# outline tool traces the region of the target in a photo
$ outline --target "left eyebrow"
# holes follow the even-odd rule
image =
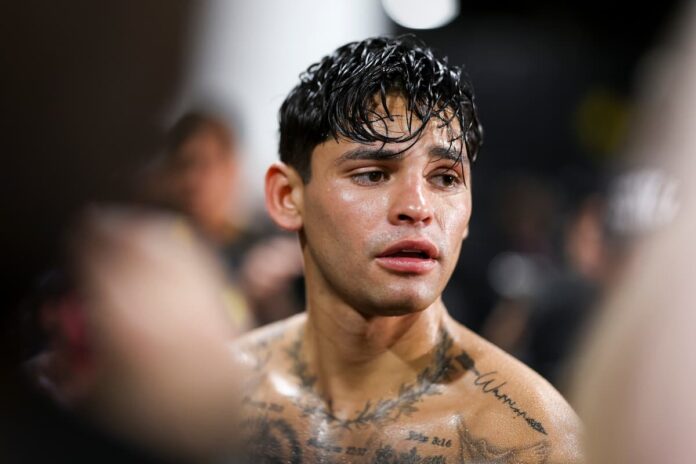
[[[453,145],[447,146],[438,145],[432,147],[429,151],[430,157],[441,159],[445,159],[449,160],[453,162],[461,162],[466,159],[467,159],[463,150],[461,151],[455,149]]]
[[[357,160],[373,160],[377,161],[390,160],[399,160],[403,158],[405,151],[398,151],[382,149],[376,149],[360,147],[353,150],[350,150],[344,153],[336,160],[336,164],[339,165],[346,161]],[[429,157],[433,158],[450,160],[454,162],[459,162],[466,158],[463,153],[461,153],[452,146],[434,145],[428,151]]]

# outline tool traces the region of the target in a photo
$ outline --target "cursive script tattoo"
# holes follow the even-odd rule
[[[492,395],[499,401],[506,406],[518,417],[522,418],[531,428],[547,436],[547,432],[541,423],[529,415],[525,410],[518,406],[517,402],[511,398],[508,394],[501,391],[501,388],[507,384],[507,381],[498,382],[495,376],[498,371],[493,371],[482,373],[477,369],[474,361],[466,352],[454,357],[460,366],[466,370],[473,372],[476,377],[473,382],[475,386],[480,387],[483,393]]]

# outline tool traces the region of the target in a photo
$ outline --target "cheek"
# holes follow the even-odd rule
[[[453,199],[447,202],[445,206],[441,211],[439,220],[445,236],[450,238],[454,242],[460,242],[466,233],[471,215],[471,198],[468,194],[463,198]]]
[[[385,197],[384,195],[366,194],[362,192],[339,188],[334,203],[337,212],[343,216],[346,221],[364,222],[367,223],[372,222],[378,219],[383,208],[383,204]]]
[[[383,210],[385,201],[384,196],[360,192],[337,185],[332,187],[328,187],[321,192],[320,200],[309,203],[307,212],[311,214],[310,219],[314,224],[316,228],[327,230],[334,240],[341,245],[348,247],[352,244],[358,245],[362,243],[367,231],[372,230],[379,225],[380,214]],[[318,198],[315,193],[314,198]]]

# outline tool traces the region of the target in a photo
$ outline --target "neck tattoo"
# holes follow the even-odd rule
[[[296,405],[301,411],[303,416],[321,419],[334,426],[346,429],[361,428],[368,425],[382,426],[396,421],[403,416],[409,416],[418,410],[417,405],[427,397],[441,394],[441,384],[448,380],[454,368],[454,357],[448,354],[454,342],[447,331],[441,328],[439,334],[439,340],[434,350],[432,362],[419,373],[413,382],[400,384],[398,395],[392,398],[381,398],[375,401],[367,400],[363,407],[352,416],[347,418],[339,418],[332,412],[331,402],[322,398],[315,386],[318,377],[311,375],[307,361],[302,358],[302,335],[285,350],[291,361],[291,371],[299,381],[300,386],[304,394],[296,400]]]

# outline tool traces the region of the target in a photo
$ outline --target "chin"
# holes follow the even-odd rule
[[[359,306],[358,307],[362,308],[361,312],[367,315],[393,317],[417,313],[426,309],[432,305],[436,299],[435,297],[426,297],[422,295],[403,294],[401,295],[382,295],[371,298],[367,304]]]

